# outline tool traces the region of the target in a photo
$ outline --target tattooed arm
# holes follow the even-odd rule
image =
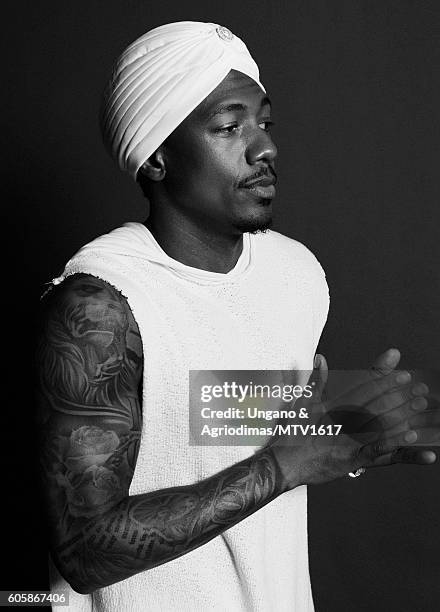
[[[107,283],[87,275],[74,275],[51,291],[45,300],[38,355],[39,381],[39,415],[44,488],[47,499],[52,555],[58,568],[76,591],[87,593],[176,558],[202,545],[262,507],[283,492],[286,488],[272,451],[268,448],[212,477],[190,486],[172,488],[129,497],[129,488],[136,462],[141,432],[141,404],[139,395],[142,373],[142,346],[138,328],[125,299]]]

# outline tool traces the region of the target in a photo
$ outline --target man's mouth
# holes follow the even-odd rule
[[[247,190],[256,196],[260,198],[271,199],[275,197],[276,190],[275,188],[276,178],[275,174],[271,173],[252,177],[240,183],[240,188]]]

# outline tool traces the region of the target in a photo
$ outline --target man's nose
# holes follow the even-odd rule
[[[247,148],[246,155],[247,162],[251,165],[261,161],[264,161],[271,164],[275,159],[277,155],[277,148],[269,133],[258,127],[258,131],[250,141]]]

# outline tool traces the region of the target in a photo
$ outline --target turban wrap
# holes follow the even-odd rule
[[[233,68],[252,78],[265,91],[259,80],[259,70],[244,43],[226,28],[212,23],[190,22],[170,23],[154,29],[134,41],[121,55],[115,63],[111,77],[104,92],[101,110],[101,128],[105,145],[122,170],[127,170],[134,179],[140,167],[178,126],[222,81]]]

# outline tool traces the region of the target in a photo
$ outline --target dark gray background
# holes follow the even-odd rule
[[[290,1],[158,2],[91,0],[87,2],[3,3],[3,99],[2,128],[6,195],[2,225],[5,321],[3,385],[5,396],[3,428],[3,555],[6,562],[0,589],[46,588],[43,526],[35,485],[31,393],[31,344],[34,312],[43,283],[60,273],[67,258],[86,241],[128,220],[144,220],[146,204],[133,181],[118,171],[101,146],[97,117],[100,94],[115,56],[137,36],[162,23],[187,19],[220,22],[244,38],[261,69],[261,77],[274,103],[274,136],[279,148],[279,184],[275,229],[304,242],[315,252],[326,270],[331,292],[331,312],[320,347],[332,368],[364,368],[389,345],[402,349],[404,367],[439,368],[439,161],[440,3],[378,0]],[[310,541],[312,581],[318,611],[437,611],[439,593],[439,463],[429,468],[397,467],[373,471],[354,481],[349,478],[310,490]]]

